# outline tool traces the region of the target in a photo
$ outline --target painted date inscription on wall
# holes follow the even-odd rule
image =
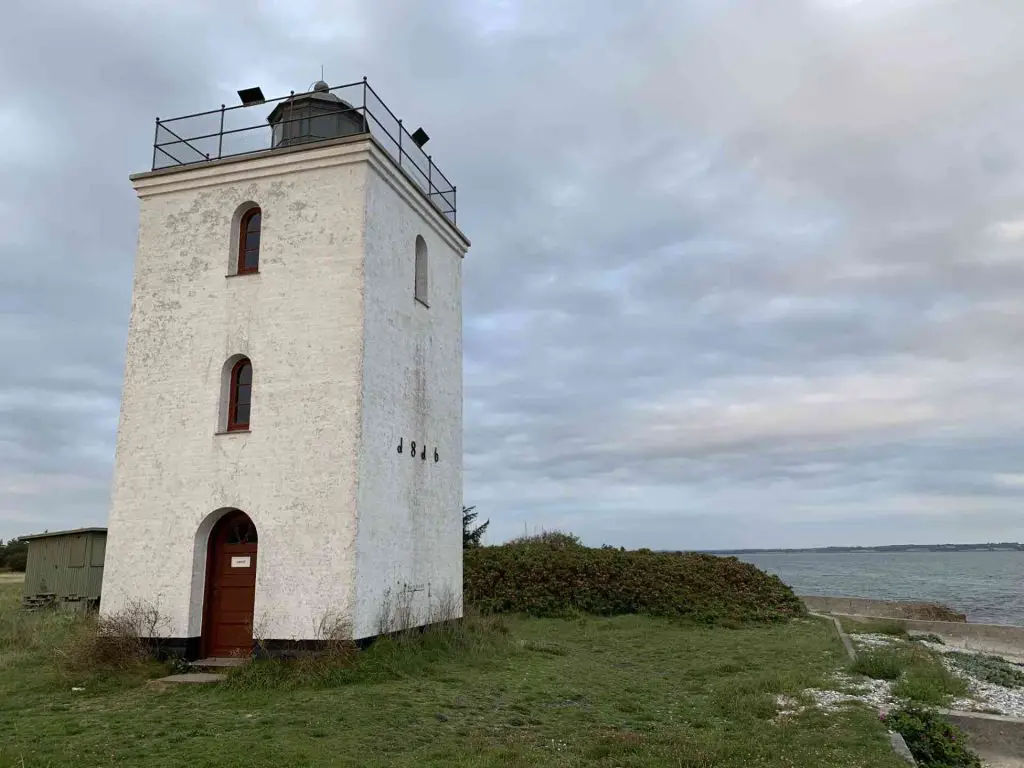
[[[428,454],[428,450],[426,444],[419,444],[419,454],[417,454],[417,441],[410,441],[409,446],[409,453],[414,458],[419,458],[426,461]],[[401,455],[404,451],[404,438],[400,438],[397,448],[397,453]],[[438,448],[435,447],[432,454],[434,463],[439,462],[440,458]]]

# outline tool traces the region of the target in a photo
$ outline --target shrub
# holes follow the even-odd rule
[[[915,706],[910,706],[898,709],[884,716],[883,720],[890,729],[901,734],[914,757],[923,768],[981,768],[981,760],[967,747],[965,734],[961,730],[944,720],[935,711]]]
[[[923,602],[909,602],[903,607],[905,618],[929,621],[939,621],[963,623],[967,621],[967,615],[942,604]]]
[[[131,669],[152,660],[154,655],[149,639],[158,636],[160,626],[165,620],[158,609],[141,601],[128,602],[122,611],[109,615],[86,614],[75,621],[64,643],[56,651],[59,664],[69,671],[76,672],[116,669]]]
[[[884,635],[904,639],[909,637],[907,630],[901,623],[892,621],[885,621],[881,622],[870,624],[870,629],[865,630],[871,633]]]
[[[909,635],[901,622],[882,619],[866,619],[859,617],[840,616],[839,620],[844,630],[850,635],[865,634],[874,634],[885,635],[902,639],[908,639]]]
[[[563,616],[577,612],[601,615],[642,614],[682,618],[705,623],[740,622],[777,622],[806,613],[794,592],[779,579],[735,558],[692,553],[584,547],[573,534],[550,532],[501,545],[467,549],[464,554],[464,594],[466,603],[485,613],[521,613],[543,617]]]
[[[5,566],[10,570],[16,572],[25,572],[27,565],[27,551],[21,550],[7,555],[5,562]]]
[[[890,650],[878,650],[869,652],[860,652],[851,666],[851,671],[877,680],[894,680],[900,677],[906,667],[906,661],[900,654]]]
[[[581,539],[573,534],[554,530],[552,531],[543,531],[539,534],[527,535],[515,538],[506,543],[509,545],[541,545],[556,549],[584,549]]]

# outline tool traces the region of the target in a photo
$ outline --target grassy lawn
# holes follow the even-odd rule
[[[818,766],[897,768],[903,764],[890,752],[885,729],[870,710],[854,707],[833,715],[811,710],[775,723],[775,694],[795,696],[805,687],[827,687],[826,674],[845,665],[842,648],[827,622],[797,621],[786,626],[735,630],[686,627],[663,620],[633,616],[571,620],[505,619],[506,634],[489,626],[469,631],[471,638],[425,637],[400,644],[380,642],[361,655],[353,671],[301,678],[286,664],[256,664],[220,685],[152,690],[141,683],[156,668],[102,676],[62,673],[54,649],[68,633],[68,619],[55,615],[22,615],[17,609],[17,586],[0,585],[0,766],[131,766],[135,768],[206,766],[229,768],[319,766],[670,766],[674,768]]]

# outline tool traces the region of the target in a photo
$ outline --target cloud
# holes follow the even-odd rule
[[[543,526],[568,526],[590,542],[683,548],[1023,538],[1017,507],[1024,430],[1019,345],[1024,268],[1019,246],[1024,218],[1024,111],[1015,96],[1024,66],[1024,6],[1008,0],[980,4],[934,0],[633,3],[475,1],[347,3],[129,3],[113,0],[19,3],[0,32],[1,130],[20,139],[0,146],[0,313],[0,536],[105,521],[129,301],[137,208],[125,175],[149,166],[153,117],[187,113],[231,101],[235,89],[258,82],[268,94],[303,88],[321,73],[334,83],[369,76],[390,106],[429,131],[434,158],[459,188],[459,220],[475,244],[465,263],[465,502],[477,505],[493,541]]]

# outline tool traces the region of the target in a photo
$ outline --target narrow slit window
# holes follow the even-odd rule
[[[239,237],[238,274],[258,273],[259,256],[261,237],[261,208],[255,207],[246,212],[241,219]]]
[[[415,273],[414,296],[416,300],[429,307],[428,300],[428,253],[426,244],[422,236],[417,236],[415,246]]]
[[[228,419],[227,427],[228,431],[249,430],[252,382],[252,368],[249,359],[242,359],[232,369]]]

